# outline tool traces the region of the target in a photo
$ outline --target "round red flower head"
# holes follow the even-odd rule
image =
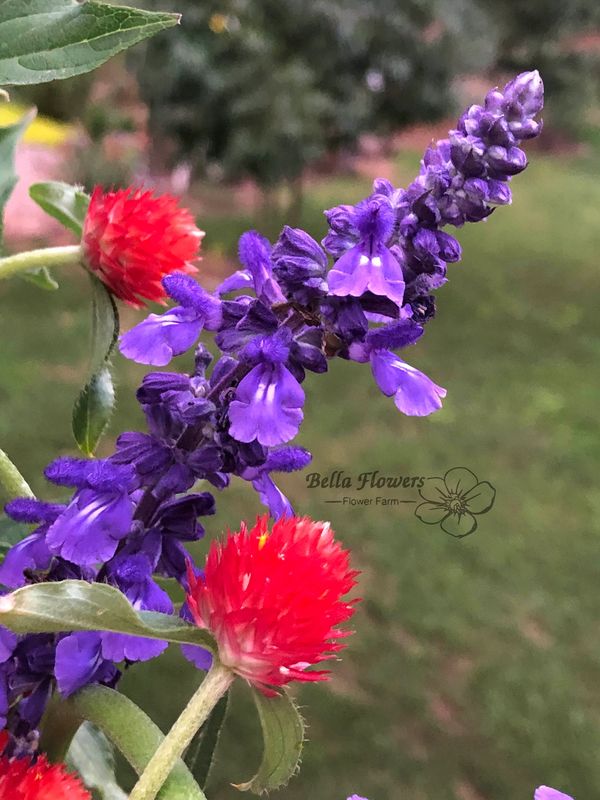
[[[44,756],[39,756],[34,762],[29,758],[17,758],[9,759],[4,757],[0,759],[0,800],[92,800],[92,796],[84,787],[78,777],[68,772],[62,764],[51,765]]]
[[[169,195],[155,196],[149,191],[128,189],[104,193],[101,187],[95,187],[83,226],[82,249],[86,266],[105,284],[112,294],[135,307],[143,307],[143,300],[162,301],[166,297],[161,278],[174,272],[192,274],[198,271],[191,262],[197,258],[204,233],[197,228],[191,212],[178,206],[178,199]]]
[[[293,681],[316,681],[328,679],[328,671],[307,669],[336,655],[344,646],[340,640],[351,633],[337,627],[352,616],[357,600],[347,601],[343,599],[356,583],[357,572],[350,569],[349,554],[335,539],[329,523],[314,521],[308,518],[281,518],[268,530],[268,517],[264,515],[250,531],[243,522],[239,533],[229,533],[225,541],[211,543],[203,576],[195,576],[190,566],[188,572],[190,588],[187,603],[196,625],[211,631],[217,642],[221,662],[269,695],[274,687]]]

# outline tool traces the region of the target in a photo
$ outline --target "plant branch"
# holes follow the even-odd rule
[[[136,704],[122,694],[105,686],[93,685],[81,690],[71,697],[67,702],[78,715],[92,723],[106,735],[123,755],[139,776],[143,773],[164,740],[164,736],[158,727]],[[161,800],[206,800],[205,796],[182,761],[176,759],[160,793]]]
[[[129,800],[154,800],[175,765],[192,740],[197,731],[207,718],[219,700],[227,691],[234,679],[234,675],[229,668],[225,667],[215,658],[213,665],[198,689],[155,753],[130,795]]]
[[[81,263],[81,249],[79,245],[44,248],[11,255],[0,259],[0,279],[20,273],[34,270],[44,267],[48,268],[75,265]]]

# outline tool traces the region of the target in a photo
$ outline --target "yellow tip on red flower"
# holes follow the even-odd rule
[[[0,800],[92,800],[91,794],[86,790],[78,777],[68,772],[62,764],[51,765],[44,756],[40,756],[34,760],[30,758],[0,758]]]
[[[243,523],[239,533],[230,533],[224,542],[213,542],[209,551],[203,577],[196,578],[190,569],[187,603],[196,624],[211,631],[217,640],[220,661],[242,677],[266,691],[294,680],[311,681],[327,679],[328,672],[309,668],[335,656],[343,647],[341,640],[350,633],[339,627],[353,615],[355,602],[343,599],[354,586],[357,573],[350,568],[349,554],[335,538],[329,523],[316,522],[306,517],[283,518],[274,523],[270,532],[266,515],[250,531]]]

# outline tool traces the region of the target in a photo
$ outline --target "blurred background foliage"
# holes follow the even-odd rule
[[[42,115],[19,155],[24,182],[59,176],[91,186],[141,182],[183,194],[207,232],[200,278],[209,289],[234,268],[237,238],[251,226],[274,238],[288,212],[318,239],[326,233],[322,208],[363,198],[378,173],[405,185],[415,176],[422,147],[452,124],[456,111],[516,70],[540,67],[547,87],[546,127],[528,172],[514,181],[515,205],[458,234],[466,254],[439,295],[439,314],[409,360],[450,390],[442,412],[424,420],[403,418],[378,392],[366,369],[339,362],[325,378],[307,381],[307,412],[299,443],[315,452],[314,469],[428,476],[462,464],[497,486],[497,502],[474,536],[459,542],[415,520],[410,507],[353,509],[326,504],[329,495],[307,489],[303,475],[287,476],[283,484],[299,511],[331,520],[363,571],[357,633],[329,685],[303,688],[299,696],[311,728],[302,771],[281,796],[291,800],[340,800],[355,791],[374,800],[527,800],[540,782],[556,785],[582,799],[596,797],[600,781],[600,644],[596,631],[600,614],[600,441],[596,409],[600,392],[600,274],[596,258],[600,247],[600,7],[596,0],[311,0],[172,0],[172,7],[184,13],[181,26],[85,78],[15,93],[15,101],[37,104]],[[85,275],[60,275],[61,291],[48,295],[18,280],[0,284],[0,440],[42,497],[52,497],[41,470],[57,454],[72,454],[70,407],[87,369],[88,291]],[[172,723],[200,677],[172,648],[165,657],[127,672],[123,686],[165,728]],[[209,788],[213,800],[230,800],[237,794],[230,784],[249,777],[259,757],[260,735],[240,686],[225,727],[224,748]],[[119,431],[144,427],[133,393],[145,370],[116,357],[119,405],[102,452],[108,453]],[[9,244],[55,241],[56,229],[45,229],[21,186],[6,219]],[[206,523],[209,537],[261,510],[252,492],[237,484],[218,500],[218,515]],[[13,105],[0,107],[0,123],[12,121]],[[125,329],[141,316],[124,308]],[[146,6],[166,8],[171,0],[148,0]]]
[[[103,82],[93,75],[17,92],[17,97],[36,104],[40,112],[64,121],[79,120],[97,151],[73,167],[76,177],[110,184],[126,182],[145,168],[154,173],[184,166],[191,177],[235,181],[250,178],[265,190],[287,183],[298,194],[306,167],[338,169],[366,134],[379,136],[381,147],[390,146],[391,138],[404,126],[443,119],[479,96],[482,76],[498,77],[535,66],[543,72],[550,101],[546,115],[553,140],[594,138],[595,120],[590,120],[590,109],[598,107],[600,79],[600,5],[594,0],[532,0],[525,4],[511,0],[310,0],[205,0],[144,0],[143,5],[182,12],[182,25],[173,33],[155,38],[128,54],[128,69],[112,64],[102,70]],[[137,131],[150,132],[154,145],[142,161],[131,153],[104,152],[99,145],[109,134]],[[146,141],[137,141],[135,150],[146,150]]]

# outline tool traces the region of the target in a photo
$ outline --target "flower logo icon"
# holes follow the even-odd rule
[[[439,524],[443,531],[456,538],[461,538],[473,533],[477,528],[477,516],[488,512],[495,502],[496,489],[487,481],[480,482],[473,472],[463,467],[455,467],[446,472],[443,478],[439,477],[428,478],[419,493],[424,501],[415,508],[415,514],[422,522],[432,525]]]

